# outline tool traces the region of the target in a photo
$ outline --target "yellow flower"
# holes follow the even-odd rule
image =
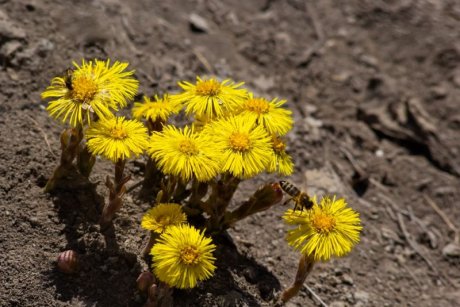
[[[158,96],[155,96],[153,102],[149,97],[144,96],[144,102],[135,102],[132,111],[133,117],[139,120],[144,119],[144,118],[153,121],[159,120],[163,122],[166,122],[170,115],[178,113],[183,106],[179,103],[175,103],[170,100],[168,95],[166,93],[161,100]]]
[[[247,96],[247,90],[239,88],[244,84],[242,83],[235,84],[229,80],[225,80],[221,83],[214,78],[204,80],[197,76],[196,85],[185,81],[177,83],[185,92],[171,96],[171,100],[187,104],[185,111],[187,115],[193,114],[200,117],[205,116],[211,119],[218,118],[238,108]]]
[[[291,156],[287,154],[285,149],[286,145],[281,138],[275,135],[272,135],[272,156],[269,163],[268,162],[267,171],[270,173],[277,172],[282,175],[285,176],[291,175],[293,173],[294,167]]]
[[[41,95],[42,99],[51,98],[56,98],[49,102],[47,109],[51,117],[59,119],[63,122],[69,121],[70,125],[75,126],[83,123],[85,116],[88,123],[90,123],[91,117],[91,113],[95,113],[99,118],[104,119],[113,117],[111,110],[118,110],[118,107],[123,107],[127,105],[126,100],[132,99],[136,93],[138,88],[138,81],[132,77],[134,71],[124,71],[127,67],[129,63],[116,62],[110,67],[110,60],[104,61],[95,60],[87,62],[83,60],[81,66],[74,62],[75,68],[67,70],[63,77],[56,77],[52,79],[51,84]]]
[[[287,243],[304,254],[314,258],[315,261],[328,260],[333,256],[343,256],[350,252],[353,246],[359,242],[359,235],[362,228],[360,222],[359,213],[348,207],[346,202],[343,198],[336,200],[336,198],[323,197],[319,206],[314,196],[313,200],[315,204],[312,209],[300,211],[287,210],[283,217],[286,223],[297,226],[296,228],[289,231],[287,237]]]
[[[244,101],[240,110],[239,114],[246,116],[252,121],[264,126],[267,131],[271,134],[285,135],[288,131],[292,129],[293,123],[292,112],[282,107],[285,104],[286,100],[282,100],[278,101],[276,97],[273,101],[269,101],[264,98],[254,97],[252,93],[249,93],[249,97]]]
[[[213,274],[216,267],[214,266],[215,258],[212,254],[216,247],[210,238],[204,237],[204,231],[200,233],[196,228],[186,224],[175,226],[170,226],[160,237],[157,242],[153,247],[151,251],[153,258],[152,266],[155,274],[159,280],[168,284],[169,286],[183,289],[194,288],[198,282],[210,278]]]
[[[186,216],[183,212],[180,205],[171,203],[160,203],[154,207],[147,211],[147,212],[143,217],[141,223],[141,227],[145,229],[160,233],[164,232],[167,227],[174,225],[179,225],[186,222]]]
[[[163,173],[179,176],[185,183],[194,177],[199,181],[208,181],[217,175],[220,169],[221,153],[218,146],[204,133],[198,133],[194,132],[193,128],[187,127],[180,129],[172,125],[168,125],[163,128],[162,132],[154,132],[151,137],[148,152],[152,159],[156,160]]]
[[[115,162],[129,158],[133,155],[140,155],[148,145],[148,136],[146,127],[140,122],[136,120],[127,120],[123,117],[115,117],[107,120],[101,120],[92,124],[87,130],[85,134],[87,140],[87,144],[90,152],[95,155],[101,155],[110,160]]]
[[[236,177],[244,179],[251,177],[263,171],[270,160],[272,151],[269,136],[263,127],[259,125],[255,125],[245,116],[237,116],[216,121],[206,127],[204,131],[212,135],[214,141],[218,146],[223,148],[222,167],[222,171],[227,171]]]

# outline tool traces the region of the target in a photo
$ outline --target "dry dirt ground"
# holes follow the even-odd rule
[[[104,178],[113,171],[108,163],[98,160],[90,183],[47,195],[43,193],[43,185],[58,161],[60,124],[50,119],[39,96],[51,78],[82,58],[110,58],[130,62],[141,84],[140,94],[177,90],[176,81],[193,80],[196,75],[213,75],[245,81],[250,89],[263,96],[287,98],[295,116],[295,127],[289,136],[289,149],[296,162],[296,173],[290,180],[311,192],[336,194],[347,198],[351,206],[361,213],[364,227],[361,242],[348,257],[318,265],[305,284],[330,306],[458,306],[460,299],[460,252],[454,238],[460,219],[460,2],[455,0],[349,1],[254,0],[248,1],[191,0],[187,1],[118,0],[70,1],[45,0],[0,0],[0,58],[3,65],[0,74],[0,306],[140,306],[145,299],[135,290],[135,278],[147,266],[138,255],[147,238],[138,223],[150,204],[138,198],[138,188],[128,194],[123,208],[115,221],[115,236],[106,241],[97,224],[98,211],[106,193]],[[267,306],[274,294],[290,284],[295,273],[298,254],[289,248],[283,238],[286,229],[280,218],[285,208],[279,206],[247,219],[229,231],[229,237],[219,239],[217,276],[192,291],[174,291],[175,306]],[[81,271],[73,277],[57,272],[55,258],[64,249],[74,249],[82,255]],[[289,306],[319,306],[318,301],[305,286]],[[241,201],[268,178],[262,177],[242,185],[235,202]],[[128,164],[133,184],[141,179],[143,157]]]

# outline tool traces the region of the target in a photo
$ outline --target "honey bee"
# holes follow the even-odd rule
[[[279,183],[284,192],[288,194],[288,195],[292,197],[288,199],[284,202],[283,206],[284,205],[288,204],[291,200],[295,203],[294,210],[294,211],[298,209],[299,207],[301,211],[304,210],[308,210],[312,208],[314,204],[306,192],[303,192],[291,183],[286,181],[280,181]]]
[[[72,68],[68,68],[64,73],[63,80],[64,78],[65,86],[66,86],[68,90],[72,91],[73,90],[72,79],[73,74],[73,70]]]

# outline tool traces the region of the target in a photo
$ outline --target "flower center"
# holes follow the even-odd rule
[[[278,137],[274,137],[273,140],[273,148],[276,153],[283,153],[285,150],[286,146],[284,142],[279,138]]]
[[[269,112],[270,105],[269,105],[268,101],[262,98],[253,98],[246,101],[246,108],[250,111],[260,114],[264,114]]]
[[[315,215],[314,215],[311,221],[313,228],[315,228],[318,233],[328,233],[335,229],[336,222],[334,218],[334,217],[323,213],[319,213]]]
[[[233,149],[237,151],[243,152],[248,150],[250,147],[250,141],[249,137],[247,133],[235,132],[230,136],[230,144],[232,148]]]
[[[188,139],[184,140],[179,143],[179,151],[187,155],[195,155],[199,153],[199,151],[195,143]]]
[[[196,88],[196,94],[200,96],[215,96],[219,94],[221,89],[220,83],[213,79],[209,79],[211,80],[200,81],[197,83]]]
[[[127,136],[127,134],[124,128],[122,127],[116,127],[110,130],[110,135],[111,133],[112,138],[117,139],[125,139]]]
[[[198,264],[199,260],[199,253],[196,247],[192,246],[187,246],[180,251],[180,258],[184,264],[189,265],[194,265]]]
[[[85,76],[80,76],[78,77],[73,79],[72,82],[72,98],[78,101],[83,102],[88,102],[94,99],[94,97],[98,91],[98,87],[94,80]]]

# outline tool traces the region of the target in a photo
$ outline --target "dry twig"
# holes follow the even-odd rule
[[[305,285],[306,288],[315,299],[318,300],[319,303],[324,307],[328,307],[328,305],[319,297],[320,296],[316,294],[313,289],[312,289],[307,285]]]
[[[450,230],[454,232],[454,239],[455,243],[459,243],[459,231],[457,227],[453,224],[447,216],[436,203],[436,202],[427,195],[423,193],[423,196],[426,201],[441,218],[449,228]]]
[[[193,53],[199,61],[205,68],[209,74],[214,74],[214,70],[210,63],[209,62],[201,52],[195,48],[192,49]]]
[[[412,238],[408,231],[404,222],[403,216],[399,211],[397,214],[398,219],[398,223],[401,230],[406,241],[415,252],[425,261],[432,270],[434,272],[439,275],[439,273],[431,261],[420,251],[419,247],[415,241]]]
[[[296,66],[304,66],[308,65],[312,58],[317,52],[319,48],[321,48],[325,41],[325,35],[321,24],[317,15],[316,10],[313,5],[306,1],[306,7],[307,13],[311,19],[315,33],[318,39],[314,44],[303,53],[298,62]]]

